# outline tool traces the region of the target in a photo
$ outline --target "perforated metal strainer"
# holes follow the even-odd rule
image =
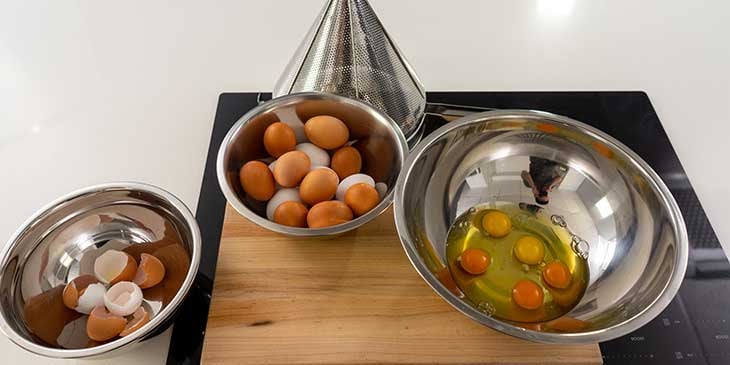
[[[326,92],[361,100],[384,112],[398,124],[412,146],[420,137],[426,106],[426,92],[415,73],[390,37],[366,0],[329,0],[299,47],[274,88],[273,96],[276,97],[292,93],[311,91]]]

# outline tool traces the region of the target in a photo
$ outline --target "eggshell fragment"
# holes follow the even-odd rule
[[[130,281],[133,279],[137,269],[137,264],[133,257],[124,252],[115,250],[108,250],[101,255],[95,260],[94,267],[94,272],[97,279],[103,283],[111,285],[121,281]]]
[[[79,297],[77,307],[73,309],[80,313],[88,314],[92,311],[94,307],[104,304],[104,298],[106,291],[106,289],[103,284],[99,283],[95,283],[89,285],[86,289],[82,291]]]
[[[92,275],[81,275],[75,278],[68,283],[65,287],[63,291],[63,301],[67,308],[71,309],[75,309],[77,307],[79,298],[81,294],[89,285],[94,283],[98,283],[98,280]]]
[[[293,188],[287,188],[277,191],[269,201],[266,207],[266,215],[269,220],[274,220],[274,213],[278,206],[283,203],[287,201],[302,202],[298,190]]]
[[[273,174],[274,178],[281,186],[289,188],[296,187],[305,175],[309,172],[311,164],[309,157],[304,152],[298,151],[291,151],[282,155],[276,162]]]
[[[339,119],[332,116],[323,115],[310,118],[304,125],[304,130],[307,137],[313,144],[325,149],[335,149],[340,147],[347,143],[349,138],[349,131],[346,125]]]
[[[141,289],[133,282],[124,281],[116,284],[110,288],[104,296],[104,304],[109,311],[115,315],[122,316],[126,316],[134,313],[141,304],[143,299],[143,295]]]
[[[360,172],[362,167],[362,159],[360,153],[356,148],[350,146],[346,146],[337,150],[333,155],[331,159],[331,167],[338,175],[340,179],[344,179],[349,176]]]
[[[129,335],[140,328],[150,321],[150,317],[148,312],[142,307],[139,307],[134,313],[132,318],[129,320],[124,328],[118,335],[122,337]]]
[[[360,216],[368,212],[376,206],[380,201],[378,193],[374,187],[365,183],[358,183],[351,186],[347,191],[345,195],[344,200],[347,205],[353,212],[355,216]]]
[[[276,209],[274,213],[274,222],[287,226],[304,228],[307,227],[306,217],[308,212],[308,210],[305,205],[299,202],[291,201],[287,201],[280,204]]]
[[[111,313],[103,306],[96,306],[91,312],[87,322],[87,334],[90,339],[97,341],[106,341],[120,334],[127,324],[127,320],[121,316],[118,316]]]
[[[133,282],[138,285],[142,289],[146,289],[154,286],[161,282],[165,274],[165,268],[161,261],[153,255],[142,253],[140,257],[140,262]]]
[[[279,157],[285,153],[294,150],[296,143],[296,137],[294,131],[286,123],[277,122],[268,126],[264,132],[263,141],[266,150],[272,157]]]
[[[337,225],[344,223],[353,219],[353,213],[347,205],[339,201],[323,201],[313,206],[309,211],[307,217],[307,221],[309,228],[319,228]]]
[[[295,149],[304,153],[309,157],[311,166],[330,166],[330,157],[328,153],[323,149],[313,144],[309,143],[302,143],[297,145]]]
[[[335,172],[328,168],[320,168],[312,171],[307,174],[302,181],[299,190],[299,194],[302,201],[310,205],[313,205],[320,202],[332,199],[336,192],[339,182],[337,175]]]
[[[261,201],[265,201],[271,198],[275,191],[274,177],[267,165],[259,161],[249,161],[240,168],[239,178],[241,185],[246,193],[255,199]]]
[[[341,181],[337,189],[336,194],[336,199],[340,201],[344,201],[345,194],[350,187],[355,184],[360,183],[365,183],[371,186],[375,187],[375,181],[370,176],[363,174],[355,174],[349,176]]]

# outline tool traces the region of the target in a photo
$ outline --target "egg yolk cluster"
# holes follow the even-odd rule
[[[544,299],[543,288],[533,280],[524,279],[516,282],[512,290],[512,299],[515,304],[523,309],[532,310],[540,308],[543,304]],[[515,259],[522,264],[531,266],[543,263],[545,255],[545,245],[538,237],[527,235],[518,239],[514,244],[512,250]],[[472,275],[481,275],[486,273],[491,262],[490,255],[482,249],[470,248],[463,251],[457,260],[462,269]],[[483,231],[493,238],[504,238],[512,232],[512,223],[510,217],[505,213],[494,210],[486,213],[482,218],[481,223]],[[544,282],[553,288],[564,289],[570,285],[572,277],[568,268],[561,260],[555,260],[545,265],[542,271],[542,277]]]
[[[256,161],[250,161],[243,165],[239,173],[240,184],[247,196],[257,201],[266,202],[266,215],[268,219],[283,225],[306,228],[320,228],[341,224],[365,214],[377,206],[387,191],[387,186],[382,182],[377,183],[371,176],[361,173],[363,165],[363,154],[377,150],[381,142],[367,137],[356,141],[350,141],[350,132],[344,121],[332,116],[323,115],[310,118],[303,124],[298,121],[294,123],[275,122],[264,130],[263,145],[270,158]],[[265,163],[273,158],[273,162]]]

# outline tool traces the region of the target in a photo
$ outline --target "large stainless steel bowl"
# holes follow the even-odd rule
[[[643,160],[621,143],[594,128],[566,117],[535,111],[506,110],[476,114],[445,125],[428,136],[407,159],[396,187],[395,212],[397,228],[406,253],[417,270],[436,292],[465,315],[483,324],[508,334],[540,342],[561,343],[584,343],[608,340],[628,333],[647,323],[664,309],[676,294],[685,273],[688,254],[688,240],[684,223],[676,202],[658,176]],[[560,321],[526,324],[503,321],[493,317],[463,296],[452,292],[442,282],[448,282],[445,248],[447,232],[454,219],[473,206],[483,204],[518,204],[551,217],[561,215],[571,232],[584,241],[575,241],[576,250],[588,249],[589,283],[584,296],[578,305]]]
[[[223,140],[217,158],[217,175],[220,187],[228,201],[240,214],[262,227],[272,231],[292,236],[320,236],[340,234],[357,228],[381,214],[392,202],[393,190],[408,149],[405,138],[397,125],[386,115],[363,102],[332,94],[310,92],[293,94],[273,99],[251,110],[239,119]],[[275,223],[266,218],[265,209],[266,203],[249,198],[243,190],[239,180],[239,171],[242,165],[251,160],[265,160],[269,157],[263,146],[263,137],[265,129],[271,124],[280,121],[288,124],[296,130],[301,128],[308,119],[320,115],[330,115],[339,118],[347,125],[350,132],[350,139],[365,142],[363,148],[359,147],[363,160],[363,173],[370,175],[377,182],[385,183],[388,187],[386,195],[377,206],[367,213],[348,222],[334,226],[314,229],[291,227]]]
[[[53,358],[83,358],[109,354],[159,334],[171,321],[171,317],[185,297],[196,276],[201,250],[201,238],[198,226],[192,214],[180,200],[160,188],[140,183],[111,183],[89,187],[64,196],[41,209],[22,226],[6,244],[0,257],[0,328],[14,343],[31,352]],[[150,302],[145,303],[153,313],[157,311],[151,321],[130,335],[94,347],[68,349],[53,347],[31,332],[24,316],[24,306],[31,298],[55,288],[61,287],[81,273],[93,273],[93,259],[109,248],[122,249],[131,244],[146,244],[172,236],[177,236],[190,257],[190,266],[178,291],[166,306],[162,307]],[[48,336],[58,336],[59,342],[67,328],[58,318],[48,318],[51,325]],[[84,344],[71,343],[74,336],[63,337],[73,346]]]

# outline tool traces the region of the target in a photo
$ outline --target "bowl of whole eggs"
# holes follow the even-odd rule
[[[391,203],[393,189],[407,152],[407,143],[398,126],[385,114],[362,102],[340,96],[322,93],[299,93],[273,99],[251,110],[236,122],[224,139],[218,154],[217,173],[220,187],[230,204],[241,214],[258,225],[275,232],[295,236],[318,236],[344,233],[365,224],[384,211]]]
[[[192,214],[180,200],[162,189],[147,184],[123,182],[97,185],[73,192],[51,203],[26,221],[5,246],[0,256],[0,328],[12,341],[30,352],[53,358],[84,358],[110,354],[159,334],[171,323],[174,314],[186,296],[195,278],[200,258],[201,238],[198,226]]]

